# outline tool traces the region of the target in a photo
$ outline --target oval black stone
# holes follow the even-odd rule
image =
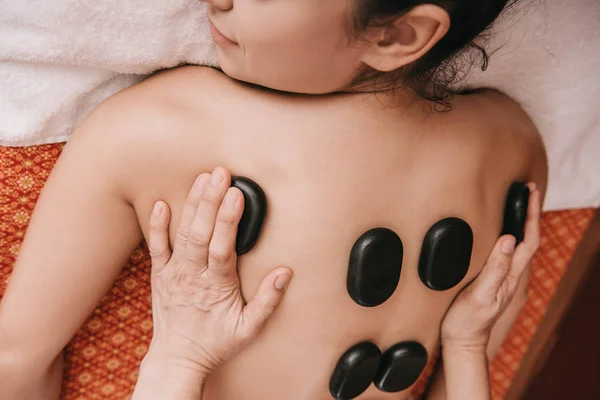
[[[469,268],[473,243],[473,233],[468,223],[458,218],[446,218],[434,224],[426,234],[422,247],[419,262],[419,275],[421,280],[428,288],[438,291],[447,290],[457,285],[466,275]]]
[[[347,279],[347,289],[351,298],[360,305],[368,307],[378,306],[386,301],[394,293],[399,281],[403,256],[403,243],[396,233],[386,228],[377,228],[364,233],[356,242],[351,251]]]
[[[518,245],[524,238],[524,230],[527,214],[528,204],[530,193],[528,186],[524,183],[516,182],[511,185],[508,193],[505,206],[503,227],[501,235],[509,234],[514,236]]]
[[[427,350],[419,343],[412,341],[397,344],[388,349],[382,356],[380,367],[376,375],[374,382],[376,387],[384,392],[398,392],[406,389],[413,385],[421,374],[427,364],[428,358]]]
[[[354,346],[344,353],[338,362],[330,380],[329,388],[332,396],[338,400],[349,400],[357,397],[365,391],[373,381],[380,365],[381,356],[381,352],[377,346],[370,342],[363,342]]]
[[[236,251],[238,255],[242,255],[250,251],[254,246],[258,240],[263,224],[266,215],[267,205],[266,195],[259,185],[250,179],[243,177],[231,177],[232,187],[236,187],[243,193],[245,204],[243,213],[238,227],[238,231],[236,241]]]

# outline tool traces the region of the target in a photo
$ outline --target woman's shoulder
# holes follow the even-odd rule
[[[544,151],[541,137],[534,122],[518,102],[501,92],[491,89],[481,89],[456,96],[453,100],[453,109],[438,119],[438,123],[449,128],[458,144],[478,146],[489,149],[494,149],[494,153],[509,158],[517,158],[524,159],[533,151]]]
[[[125,192],[132,193],[139,189],[139,185],[148,180],[139,178],[153,175],[162,176],[165,170],[177,176],[182,168],[181,156],[193,153],[194,158],[203,159],[210,149],[209,139],[213,136],[210,131],[210,114],[201,108],[211,106],[211,102],[225,101],[227,82],[223,80],[220,72],[208,68],[196,67],[185,67],[158,73],[141,82],[110,97],[93,110],[80,124],[71,136],[64,152],[75,153],[82,158],[103,156],[104,175],[117,177]]]
[[[458,118],[463,119],[467,118],[476,121],[478,129],[482,130],[488,133],[483,135],[488,139],[502,139],[519,143],[539,139],[539,133],[533,121],[529,115],[518,102],[507,95],[497,90],[484,88],[472,91],[456,96]]]
[[[199,66],[184,66],[158,72],[134,88],[138,91],[147,93],[154,92],[159,92],[169,100],[179,104],[184,103],[190,106],[203,108],[226,101],[231,104],[233,99],[237,99],[233,104],[241,103],[249,97],[255,97],[259,95],[268,95],[271,91],[267,89],[263,89],[231,78],[222,72],[214,68]]]
[[[103,137],[103,141],[116,140],[123,146],[131,140],[139,145],[142,140],[150,143],[164,135],[170,141],[182,125],[189,126],[190,122],[203,121],[210,117],[210,112],[224,105],[231,107],[236,106],[234,99],[244,95],[242,86],[215,69],[204,67],[188,66],[158,72],[139,83],[111,96],[90,113],[76,131],[86,130],[91,136],[95,132]],[[195,134],[199,135],[203,132],[202,126]]]
[[[245,90],[244,85],[235,81],[216,69],[197,66],[185,66],[157,72],[139,83],[117,93],[100,104],[90,115],[92,119],[99,114],[105,116],[120,117],[114,121],[123,124],[125,128],[131,128],[131,123],[139,125],[146,123],[150,125],[165,119],[172,120],[183,116],[189,112],[197,113],[217,103],[242,95]]]
[[[470,187],[477,187],[489,198],[500,199],[510,183],[516,181],[536,181],[542,190],[542,194],[546,183],[547,168],[545,151],[538,131],[534,123],[518,103],[501,93],[493,90],[481,90],[467,94],[457,95],[452,102],[453,108],[445,112],[432,112],[423,123],[425,135],[421,141],[420,153],[424,154],[423,158],[438,171],[446,171],[450,165],[451,174],[442,174],[445,180]]]
[[[465,128],[466,136],[477,142],[482,148],[482,170],[500,180],[509,178],[536,181],[544,194],[547,178],[547,158],[545,148],[540,134],[534,122],[529,115],[518,102],[501,92],[491,89],[483,89],[457,96],[457,126]]]

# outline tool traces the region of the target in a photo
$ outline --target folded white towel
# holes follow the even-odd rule
[[[210,36],[205,4],[195,0],[52,0],[0,0],[0,146],[21,146],[64,141],[79,122],[101,101],[116,92],[137,82],[155,70],[185,63],[216,66],[217,60]],[[521,10],[507,17],[489,48],[502,48],[493,55],[488,72],[473,74],[468,85],[495,87],[516,98],[533,117],[545,140],[550,160],[550,183],[545,209],[552,209],[600,206],[600,72],[600,43],[595,39],[600,27],[600,3],[596,0],[521,0]]]
[[[500,49],[492,56],[487,72],[475,71],[469,82],[469,86],[497,88],[517,100],[531,116],[543,136],[549,159],[549,184],[545,206],[545,210],[590,207],[600,207],[600,42],[597,38],[600,27],[600,0],[532,0],[527,2],[521,1],[518,9],[498,24],[490,49]]]
[[[140,81],[148,74],[163,68],[173,67],[185,63],[207,65],[217,65],[216,53],[210,34],[205,4],[197,0],[52,0],[0,0],[0,146],[20,146],[65,141],[76,125],[100,102],[114,93]]]

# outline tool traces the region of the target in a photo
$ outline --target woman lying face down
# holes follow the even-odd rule
[[[492,90],[452,97],[452,112],[434,112],[431,99],[447,103],[445,84],[453,65],[446,57],[471,46],[471,40],[496,18],[506,2],[434,1],[430,2],[279,0],[210,1],[209,14],[224,74],[203,67],[187,67],[164,72],[114,96],[96,109],[73,134],[41,195],[0,308],[0,345],[3,398],[47,398],[60,379],[60,352],[111,285],[131,251],[148,234],[150,209],[157,200],[166,201],[172,208],[172,226],[178,226],[185,198],[197,175],[223,165],[235,175],[249,177],[266,192],[267,214],[256,246],[237,260],[243,298],[251,299],[263,278],[277,265],[292,268],[295,280],[262,335],[247,349],[217,369],[206,382],[205,399],[328,399],[335,367],[352,346],[368,341],[384,352],[400,344],[417,343],[418,354],[432,356],[439,342],[440,323],[455,296],[477,276],[502,230],[506,197],[513,182],[536,182],[544,194],[546,178],[545,154],[535,127],[517,103]],[[401,267],[396,263],[395,283],[384,298],[366,306],[347,290],[354,245],[370,247],[359,239],[375,231],[401,241]],[[447,268],[435,257],[437,268],[421,267],[423,249],[432,229],[441,225],[451,234],[445,254],[453,254],[452,231],[469,237],[468,256],[460,251],[460,263],[450,259]],[[403,388],[371,385],[360,395],[367,399],[399,399],[410,391],[410,383]],[[491,339],[496,344],[524,301],[527,279]],[[231,186],[229,174],[217,174],[211,184],[221,189]],[[381,265],[375,251],[361,270],[367,274]],[[189,240],[208,240],[189,231]],[[450,285],[442,279],[448,274],[454,276]],[[453,265],[460,264],[461,272],[454,275]]]

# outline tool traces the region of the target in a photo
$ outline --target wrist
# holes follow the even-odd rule
[[[188,399],[199,399],[201,396],[208,373],[194,368],[182,361],[174,359],[155,347],[152,346],[140,364],[139,374],[133,399],[147,399],[149,394],[153,394],[151,398]]]
[[[447,400],[461,400],[468,399],[491,400],[490,388],[488,372],[489,365],[486,352],[479,347],[464,346],[463,344],[457,345],[451,343],[442,348],[442,356],[443,362],[446,397]]]
[[[196,360],[197,356],[196,352],[190,349],[174,351],[166,340],[158,340],[154,338],[151,343],[148,352],[144,358],[148,364],[154,365],[157,364],[165,365],[172,369],[188,375],[196,376],[205,379],[211,374],[214,369],[209,362],[200,362],[200,360]],[[193,353],[194,357],[190,357]]]
[[[442,352],[455,355],[487,355],[487,340],[472,340],[450,339],[446,339],[442,341]]]
[[[166,376],[179,376],[189,381],[196,381],[201,382],[205,381],[210,373],[210,371],[195,364],[186,359],[177,358],[157,347],[151,346],[148,352],[142,361],[141,367],[145,368],[153,373],[160,373]]]
[[[446,333],[442,331],[440,340],[441,342],[442,348],[447,348],[456,351],[474,353],[482,352],[485,353],[487,349],[490,337],[489,333],[481,332],[483,333],[464,335],[454,335]]]

